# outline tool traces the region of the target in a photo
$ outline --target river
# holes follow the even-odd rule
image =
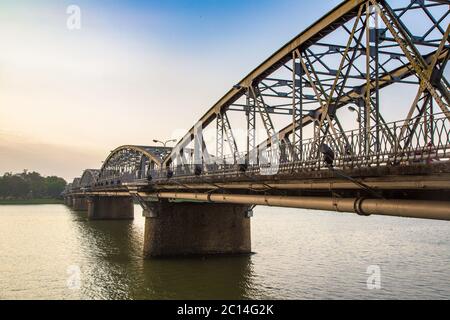
[[[139,205],[135,207],[135,219],[131,221],[88,221],[86,212],[74,212],[62,205],[0,205],[0,299],[416,299],[450,299],[450,222],[376,216],[364,217],[349,214],[291,209],[257,207],[252,221],[252,256],[188,258],[144,260],[142,256],[144,222]]]

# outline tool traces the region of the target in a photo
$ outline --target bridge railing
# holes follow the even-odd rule
[[[100,186],[104,187],[121,185],[127,183],[131,183],[133,182],[141,179],[141,174],[140,170],[136,170],[135,172],[118,172],[120,171],[109,172],[103,177],[99,177],[95,183],[96,186]]]
[[[433,162],[450,160],[450,123],[444,114],[440,113],[423,117],[411,119],[407,123],[403,120],[384,124],[379,127],[374,126],[366,133],[360,129],[350,130],[342,133],[332,132],[323,135],[318,139],[310,138],[302,141],[294,146],[283,143],[275,144],[263,150],[255,150],[252,156],[242,153],[227,156],[219,162],[199,164],[185,164],[163,169],[149,171],[147,179],[142,179],[142,175],[140,170],[125,172],[112,172],[105,177],[97,180],[95,186],[112,187],[124,184],[163,180],[180,177],[228,177],[240,175],[264,175],[287,174],[323,170],[329,170],[330,165],[339,169],[350,169],[377,166],[393,166],[417,164],[429,164]],[[328,157],[323,150],[328,149]]]
[[[167,169],[151,172],[152,179],[166,179],[170,177],[180,177],[218,175],[235,175],[240,173],[268,175],[328,169],[330,165],[326,163],[322,145],[326,145],[332,153],[332,166],[341,169],[349,169],[361,167],[395,165],[405,165],[450,160],[450,128],[448,119],[442,114],[432,114],[426,120],[423,116],[411,120],[405,125],[405,120],[388,123],[379,127],[373,126],[367,134],[359,129],[351,130],[341,133],[331,132],[316,139],[312,138],[306,139],[296,146],[281,144],[256,152],[252,163],[247,154],[227,155],[220,163],[208,164],[190,164],[180,165]]]

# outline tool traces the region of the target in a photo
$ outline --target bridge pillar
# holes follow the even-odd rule
[[[119,220],[134,219],[134,209],[133,202],[131,197],[113,197],[115,196],[105,197],[96,196],[88,198],[88,218],[92,220]]]
[[[243,254],[251,252],[250,220],[247,216],[249,207],[244,205],[199,203],[173,203],[165,201],[147,203],[148,209],[144,210],[145,221],[144,244],[144,256],[148,257],[191,255],[220,254]]]
[[[88,202],[86,198],[87,197],[78,196],[80,197],[73,197],[72,204],[73,202],[72,206],[73,210],[78,211],[84,211],[88,210]]]
[[[74,197],[73,196],[69,196],[68,198],[67,196],[67,204],[69,207],[73,207],[73,201]]]

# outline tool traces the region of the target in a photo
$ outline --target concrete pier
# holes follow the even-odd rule
[[[249,207],[245,205],[197,203],[172,203],[165,201],[147,203],[149,210],[144,210],[145,221],[144,244],[144,256],[148,258],[153,257],[192,255],[223,254],[242,254],[251,252],[250,220],[246,215]]]
[[[72,197],[72,206],[73,210],[78,211],[84,211],[88,210],[88,202],[86,197]]]
[[[65,203],[64,201],[65,205],[66,205],[70,207],[72,207],[73,203],[72,197],[70,196],[66,196],[64,199]]]
[[[131,197],[107,197],[94,196],[88,198],[88,218],[92,220],[119,220],[134,219],[134,211],[133,202]]]

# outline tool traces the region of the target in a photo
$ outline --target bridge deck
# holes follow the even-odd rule
[[[426,164],[414,164],[407,166],[385,166],[362,168],[355,170],[343,170],[338,172],[325,169],[316,171],[280,174],[272,176],[250,176],[237,170],[226,175],[215,174],[210,176],[205,175],[200,177],[194,175],[169,179],[161,179],[150,181],[142,179],[129,183],[80,189],[73,192],[73,194],[84,195],[109,195],[113,196],[122,195],[129,195],[130,191],[149,193],[165,191],[212,193],[258,193],[276,195],[280,194],[304,196],[315,195],[332,195],[351,196],[356,189],[363,195],[371,196],[371,189],[379,191],[381,195],[390,198],[417,199],[427,199],[450,198],[450,161],[440,163]]]

